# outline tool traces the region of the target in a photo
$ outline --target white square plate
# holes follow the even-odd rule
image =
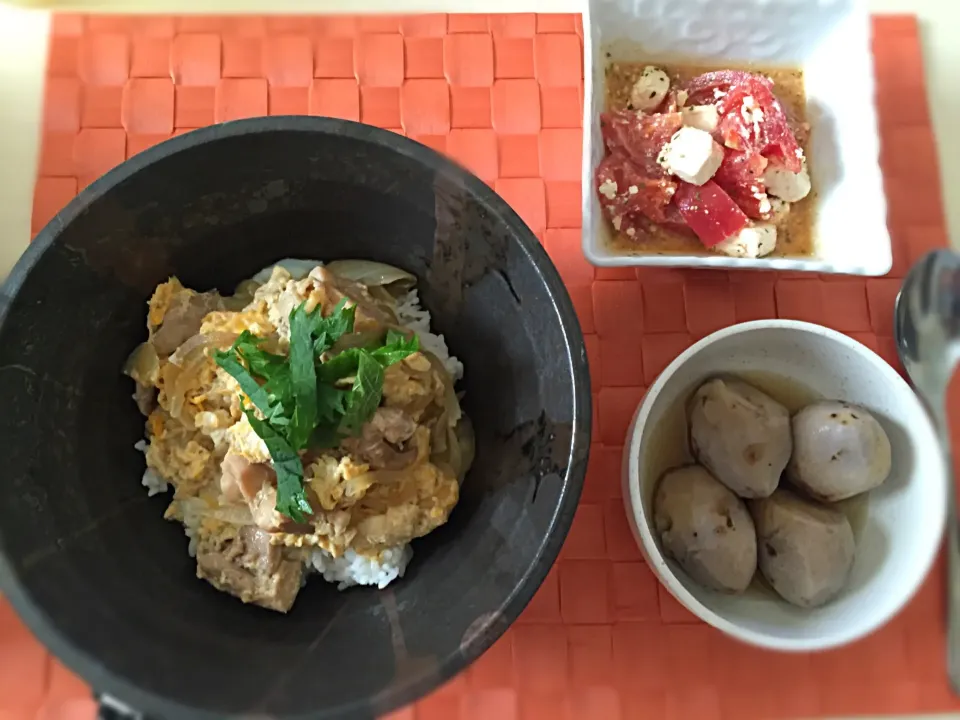
[[[886,204],[880,167],[869,14],[864,0],[588,0],[585,16],[585,86],[582,196],[583,210],[583,250],[588,261],[597,266],[669,266],[770,269],[878,276],[887,273],[892,265],[891,242],[886,223]],[[720,255],[630,255],[614,252],[608,245],[610,227],[597,200],[594,173],[604,151],[599,122],[605,99],[605,66],[616,61],[682,62],[721,68],[740,65],[801,67],[804,72],[807,101],[807,118],[812,130],[808,152],[814,192],[813,256],[805,257],[734,258]]]

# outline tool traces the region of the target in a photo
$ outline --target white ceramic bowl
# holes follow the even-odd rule
[[[590,263],[600,266],[748,267],[812,272],[884,275],[892,266],[891,240],[886,224],[886,204],[880,167],[869,12],[866,0],[587,0],[584,18],[585,89],[582,193],[583,215],[582,232],[583,252]],[[740,259],[717,255],[629,255],[612,252],[608,244],[609,227],[597,202],[594,172],[604,153],[598,118],[604,106],[606,64],[619,61],[677,62],[722,68],[742,65],[802,67],[805,75],[807,118],[813,128],[808,153],[815,197],[814,250],[813,257]]]
[[[938,551],[946,516],[946,468],[935,430],[925,410],[909,386],[883,359],[861,344],[837,332],[812,324],[782,320],[766,320],[735,325],[704,338],[675,359],[654,382],[636,412],[624,449],[624,503],[634,534],[649,564],[666,588],[695,615],[731,636],[754,645],[785,651],[809,651],[839,646],[866,635],[886,623],[908,602],[925,578]],[[861,527],[857,533],[857,552],[849,583],[839,597],[821,608],[809,610],[792,607],[769,591],[753,587],[738,597],[700,588],[672,561],[664,558],[652,528],[652,498],[657,479],[649,469],[654,447],[663,448],[655,429],[705,379],[716,374],[746,374],[746,380],[758,372],[787,378],[825,398],[845,400],[868,408],[884,426],[892,444],[893,470],[884,485],[870,493]]]

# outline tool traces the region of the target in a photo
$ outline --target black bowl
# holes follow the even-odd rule
[[[430,691],[478,657],[518,616],[548,572],[567,533],[581,490],[590,440],[590,389],[584,345],[571,302],[556,271],[530,230],[489,187],[424,146],[370,126],[318,118],[260,118],[201,129],[139,154],[87,188],[43,230],[11,274],[0,319],[0,439],[5,472],[0,510],[0,575],[4,590],[28,625],[65,663],[100,691],[156,717],[217,719],[234,715],[312,718],[366,717],[391,710]],[[317,577],[307,584],[287,617],[241,603],[197,579],[180,525],[161,520],[167,496],[148,498],[140,482],[144,457],[132,447],[144,430],[121,367],[127,354],[145,337],[145,303],[156,284],[175,274],[189,287],[228,289],[271,262],[290,256],[322,259],[368,258],[400,266],[418,275],[425,305],[466,368],[464,405],[477,430],[477,457],[449,523],[416,543],[407,575],[384,591],[357,587],[340,593]]]

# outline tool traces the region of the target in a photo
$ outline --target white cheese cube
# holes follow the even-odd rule
[[[715,142],[708,132],[692,127],[681,127],[661,151],[657,161],[666,171],[691,184],[701,186],[713,177],[723,160],[724,154],[723,148]]]
[[[634,85],[631,91],[631,101],[632,109],[642,111],[652,110],[661,104],[670,88],[670,80],[668,75],[662,70],[653,66],[646,66],[641,75]]]
[[[811,190],[811,181],[805,163],[799,173],[794,173],[779,165],[769,165],[762,176],[762,181],[765,185],[768,193],[788,202],[796,202],[806,197]]]
[[[760,223],[755,225],[746,227],[741,230],[735,235],[721,242],[713,247],[714,251],[734,257],[745,258],[758,258],[769,254],[775,249],[777,240],[777,228],[770,224]]]
[[[711,132],[717,127],[719,120],[719,114],[716,105],[697,105],[693,106],[682,108],[682,121],[683,125],[693,127],[707,132]]]

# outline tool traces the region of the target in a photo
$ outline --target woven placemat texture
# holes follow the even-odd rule
[[[905,269],[924,251],[947,244],[916,21],[911,17],[877,17],[874,32],[884,164],[896,264],[887,278],[864,278],[658,269],[594,269],[580,252],[580,158],[582,101],[582,26],[580,16],[519,14],[392,17],[124,17],[60,15],[55,18],[51,40],[42,151],[32,224],[35,233],[86,184],[125,159],[175,134],[216,122],[265,114],[334,115],[386,127],[450,154],[490,184],[515,207],[545,245],[569,288],[586,336],[594,390],[594,434],[590,465],[582,500],[563,552],[535,598],[512,629],[470,669],[431,696],[391,716],[391,720],[607,720],[689,718],[700,720],[941,711],[960,707],[949,691],[944,669],[943,566],[940,562],[913,603],[886,628],[856,645],[816,656],[773,654],[735,643],[694,618],[666,593],[643,562],[628,529],[620,495],[620,452],[629,420],[645,389],[670,360],[702,335],[736,322],[771,317],[802,319],[835,328],[866,344],[896,366],[891,308]],[[91,719],[93,711],[88,689],[44,651],[0,600],[0,718]]]

